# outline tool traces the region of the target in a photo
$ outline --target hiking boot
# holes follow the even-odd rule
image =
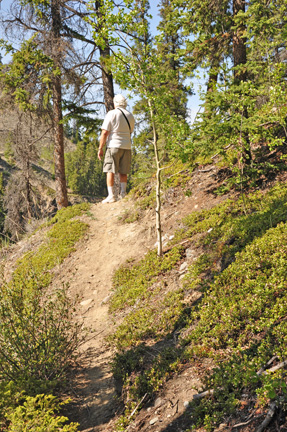
[[[113,203],[117,201],[116,197],[114,196],[109,196],[103,200],[102,203]]]

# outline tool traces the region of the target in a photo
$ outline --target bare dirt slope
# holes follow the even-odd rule
[[[138,259],[144,255],[155,242],[154,234],[151,221],[144,220],[140,223],[123,224],[120,219],[130,204],[125,200],[112,204],[105,204],[99,203],[92,206],[92,217],[85,217],[90,227],[88,235],[73,254],[68,258],[58,271],[55,283],[68,283],[71,295],[79,295],[79,312],[87,327],[91,329],[89,341],[82,348],[85,355],[85,364],[80,374],[76,376],[74,382],[71,386],[71,393],[75,406],[75,419],[81,423],[81,430],[90,431],[101,431],[106,430],[106,424],[114,414],[117,407],[115,399],[116,394],[110,366],[112,354],[105,341],[114,326],[113,319],[108,313],[108,300],[111,294],[112,276],[115,270],[129,259]]]
[[[111,371],[111,362],[113,353],[106,343],[106,338],[112,331],[116,324],[108,313],[108,300],[111,295],[112,277],[115,270],[129,259],[141,259],[149,249],[154,248],[156,240],[154,210],[147,210],[143,218],[133,223],[123,223],[122,219],[125,213],[133,208],[134,203],[130,198],[111,204],[94,203],[91,210],[92,217],[85,217],[90,226],[89,233],[86,238],[60,268],[55,279],[56,283],[68,283],[71,295],[79,294],[80,316],[84,318],[86,325],[91,328],[91,337],[83,348],[85,363],[81,371],[72,382],[70,390],[74,405],[72,420],[79,421],[81,430],[87,432],[114,431],[113,420],[121,408],[116,400],[116,390]],[[189,185],[192,195],[188,197],[183,194],[182,190],[170,189],[166,195],[162,212],[163,230],[163,238],[169,238],[179,226],[181,218],[192,211],[213,206],[223,199],[210,193],[209,186],[214,184],[215,171],[212,166],[206,173],[198,172],[191,177]],[[181,380],[176,378],[174,383],[170,383],[170,391],[162,398],[156,401],[155,407],[146,413],[147,419],[144,426],[139,426],[134,430],[162,430],[174,418],[180,416],[184,409],[184,402],[192,398],[195,376],[194,378],[191,370],[186,370]],[[158,417],[157,423],[162,420],[158,415],[161,410],[165,420],[158,429],[150,426],[150,421]]]
[[[78,297],[78,314],[75,319],[83,320],[90,330],[89,339],[82,348],[84,358],[75,376],[71,377],[68,393],[72,400],[72,407],[68,412],[69,419],[80,422],[80,430],[86,432],[113,432],[115,419],[122,408],[117,401],[115,384],[111,372],[111,362],[114,353],[107,343],[106,339],[116,326],[112,316],[108,312],[108,302],[112,292],[112,277],[115,270],[129,259],[139,260],[149,250],[154,248],[156,243],[155,214],[154,209],[145,210],[138,221],[131,223],[122,223],[126,212],[133,212],[135,203],[132,198],[111,204],[93,203],[89,215],[81,216],[90,226],[87,236],[78,243],[75,251],[55,270],[54,287],[67,283],[71,297]],[[213,165],[202,170],[198,169],[191,175],[185,186],[185,194],[181,188],[169,188],[163,195],[162,222],[164,242],[181,226],[181,219],[193,211],[212,207],[226,198],[216,196],[212,192],[222,181],[220,172]],[[146,407],[129,430],[166,432],[171,430],[175,432],[181,428],[176,424],[185,409],[185,402],[192,398],[198,383],[193,370],[189,368],[169,382],[164,391],[159,395],[152,407]],[[42,240],[42,234],[40,230],[32,236],[28,236],[3,252],[5,276],[9,277],[18,259],[25,253],[38,247]]]

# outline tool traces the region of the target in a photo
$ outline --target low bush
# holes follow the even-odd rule
[[[53,268],[64,260],[73,249],[75,244],[86,232],[88,225],[78,220],[72,219],[88,209],[88,205],[81,205],[61,210],[48,226],[52,226],[44,237],[42,244],[36,251],[30,252],[17,262],[17,267],[8,283],[2,278],[0,289],[0,424],[7,431],[7,422],[5,418],[7,411],[14,407],[14,412],[8,416],[11,423],[9,431],[24,431],[32,430],[36,432],[61,430],[71,432],[76,430],[76,426],[64,425],[63,417],[55,417],[54,412],[58,406],[52,396],[36,396],[40,393],[50,393],[61,388],[65,385],[68,369],[74,365],[79,353],[78,349],[86,337],[86,332],[81,323],[76,323],[73,317],[75,311],[77,300],[69,298],[66,287],[47,289],[53,277]],[[23,398],[27,401],[22,405]]]
[[[65,403],[58,401],[54,396],[41,394],[34,397],[26,397],[24,403],[13,410],[7,415],[7,418],[10,423],[7,432],[78,432],[78,423],[73,423],[67,424],[68,419],[65,417],[57,414]]]
[[[198,322],[185,343],[189,343],[188,352],[190,358],[211,356],[218,365],[206,379],[206,388],[216,389],[214,393],[208,400],[197,402],[195,411],[198,423],[203,424],[211,430],[227,415],[234,411],[243,392],[252,392],[257,394],[257,405],[264,407],[272,400],[277,400],[278,407],[287,403],[286,377],[284,369],[275,373],[260,374],[256,373],[273,358],[279,362],[287,358],[287,329],[286,325],[287,313],[287,225],[282,223],[275,228],[270,229],[265,235],[257,239],[236,257],[236,261],[229,266],[222,274],[215,279],[198,310],[193,312],[191,320]]]
[[[175,247],[162,257],[157,257],[156,251],[149,252],[138,264],[123,266],[115,272],[113,279],[114,294],[110,303],[110,310],[113,311],[122,309],[127,306],[131,306],[135,304],[135,302],[148,297],[152,294],[148,288],[152,286],[158,276],[163,274],[171,270],[181,258],[183,249],[180,247]]]
[[[52,274],[51,270],[57,265],[61,264],[66,257],[74,250],[75,243],[84,235],[88,228],[87,224],[79,220],[73,218],[80,215],[89,208],[86,204],[82,204],[60,210],[48,225],[52,225],[38,250],[29,252],[21,259],[17,263],[17,267],[13,274],[14,283],[17,284],[17,279],[26,279],[26,275],[32,268],[39,281],[41,279],[41,287],[48,286],[52,279]]]
[[[78,347],[83,342],[85,335],[81,324],[76,324],[72,319],[75,308],[76,299],[72,300],[67,296],[65,289],[59,289],[48,295],[35,274],[31,272],[23,281],[17,280],[17,284],[2,284],[0,292],[0,376],[2,380],[15,382],[19,388],[30,394],[49,391],[58,385],[63,383],[67,369],[74,361]]]

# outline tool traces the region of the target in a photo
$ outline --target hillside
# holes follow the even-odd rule
[[[69,295],[74,298],[79,295],[76,321],[84,320],[85,325],[90,329],[87,342],[81,347],[83,358],[70,376],[66,393],[72,400],[67,412],[69,419],[80,423],[79,430],[87,432],[114,431],[148,431],[169,432],[190,431],[193,423],[197,423],[196,431],[229,430],[255,431],[266,417],[272,401],[268,389],[272,388],[281,401],[277,406],[275,420],[265,430],[286,430],[284,411],[285,395],[282,377],[276,375],[273,388],[268,379],[256,396],[255,389],[261,385],[255,382],[247,365],[254,363],[251,370],[279,365],[285,358],[275,334],[270,347],[268,328],[264,322],[261,330],[253,331],[252,326],[259,327],[266,310],[270,309],[274,315],[273,324],[285,322],[286,312],[284,308],[284,275],[282,289],[277,287],[273,276],[275,291],[263,304],[259,296],[253,307],[249,299],[250,311],[232,305],[223,316],[226,304],[220,282],[214,287],[214,300],[208,298],[210,288],[222,273],[223,278],[233,278],[224,273],[242,258],[236,257],[261,237],[264,245],[264,233],[286,219],[284,183],[269,194],[269,188],[247,199],[243,206],[239,195],[230,194],[221,196],[214,193],[224,180],[223,171],[212,165],[196,170],[191,174],[187,171],[180,172],[185,184],[183,188],[172,185],[164,192],[163,220],[165,257],[157,270],[156,256],[150,255],[155,246],[154,211],[140,201],[151,197],[147,193],[140,199],[131,194],[129,198],[111,205],[93,204],[87,213],[80,217],[80,221],[88,225],[88,231],[72,253],[53,270],[52,290],[67,284]],[[10,274],[19,258],[38,247],[42,240],[41,231],[4,251],[6,275]],[[276,316],[272,298],[282,298],[282,307]],[[245,352],[244,362],[236,364],[232,358],[240,352]],[[211,392],[207,398],[194,396],[209,388]],[[240,294],[234,286],[234,297],[240,306]],[[255,267],[257,276],[260,268],[265,268],[263,259]],[[247,267],[251,251],[242,259]],[[261,305],[259,316],[255,309],[258,301]],[[213,305],[220,304],[222,317]],[[249,329],[238,323],[247,321]],[[249,294],[242,289],[243,297],[248,298]],[[254,352],[248,361],[249,350]],[[222,380],[222,374],[231,378]],[[281,255],[285,247],[282,242]]]

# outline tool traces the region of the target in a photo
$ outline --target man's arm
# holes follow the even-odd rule
[[[103,156],[103,149],[106,144],[107,139],[109,134],[109,131],[102,129],[101,135],[100,138],[100,143],[98,151],[98,159],[101,160]]]

